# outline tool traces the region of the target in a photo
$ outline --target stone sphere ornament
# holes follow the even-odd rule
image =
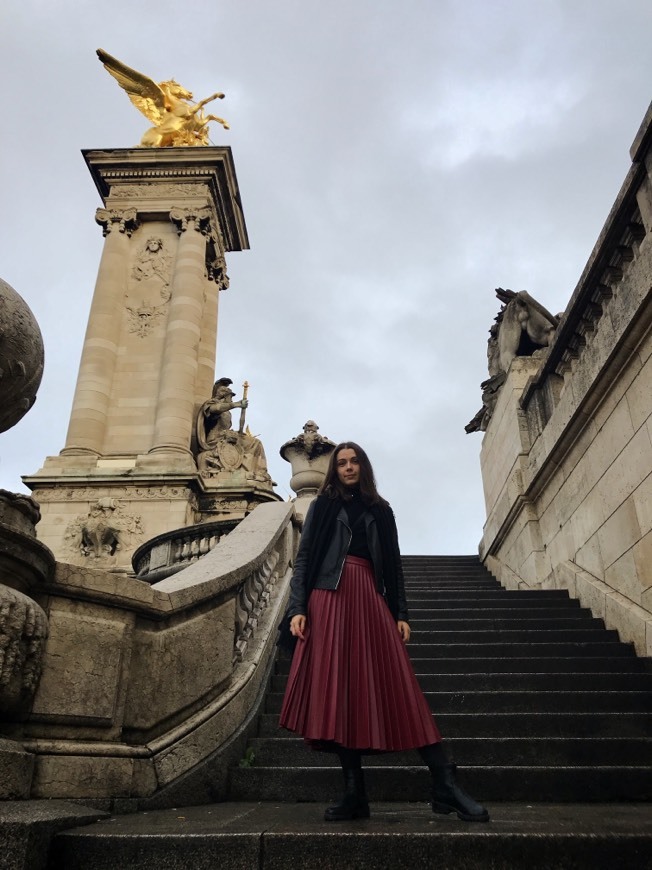
[[[8,284],[0,278],[0,432],[4,432],[14,426],[34,404],[43,373],[44,359],[44,348],[41,332],[33,313],[22,297]]]

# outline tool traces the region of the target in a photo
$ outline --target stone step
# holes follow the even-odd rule
[[[480,802],[500,801],[509,795],[509,801],[587,801],[602,802],[626,800],[639,801],[652,801],[652,779],[649,767],[622,766],[606,767],[576,766],[473,766],[458,768],[459,783]],[[339,797],[342,775],[338,767],[253,767],[232,768],[230,772],[230,799],[246,801],[317,801],[321,803],[326,799]],[[365,766],[365,779],[371,801],[386,801],[399,796],[406,801],[426,800],[429,792],[429,772],[424,766],[402,767],[375,766],[370,759]]]
[[[406,592],[411,593],[419,590],[428,591],[435,591],[445,585],[462,588],[473,587],[477,586],[481,588],[485,587],[497,591],[505,591],[505,589],[490,576],[478,574],[459,574],[447,573],[434,577],[404,577]]]
[[[613,656],[628,657],[634,655],[633,647],[627,644],[621,644],[617,640],[586,642],[577,639],[577,641],[529,642],[511,643],[507,642],[481,643],[474,642],[464,643],[410,643],[409,649],[411,658],[481,658],[514,657],[518,658],[530,656],[541,657],[547,656],[579,658],[601,656]],[[440,669],[435,666],[435,672]]]
[[[426,803],[374,803],[371,819],[345,823],[323,822],[324,804],[233,803],[155,811],[116,818],[60,833],[53,842],[51,870],[180,870],[237,870],[334,870],[398,870],[434,867],[450,870],[511,870],[526,867],[530,870],[600,870],[645,870],[651,866],[652,842],[652,817],[648,806],[635,804],[533,804],[529,802],[490,805],[492,820],[489,824],[464,824],[453,816],[434,815]]]
[[[477,765],[536,766],[635,766],[652,765],[652,737],[638,738],[604,738],[517,737],[513,738],[452,738],[445,741],[447,752],[461,766]],[[253,765],[267,767],[285,766],[291,767],[339,766],[339,760],[334,753],[313,751],[300,737],[281,738],[280,737],[253,738],[249,745],[253,754]],[[367,756],[365,762],[375,766],[418,766],[422,763],[416,750]]]
[[[480,602],[498,600],[503,602],[520,601],[534,602],[539,601],[559,601],[568,599],[568,593],[564,590],[522,590],[516,591],[500,588],[476,591],[461,589],[455,591],[450,597],[456,600],[475,601]],[[420,599],[427,600],[441,600],[447,597],[436,591],[425,588],[414,591],[414,594],[408,596],[408,601],[412,602]]]
[[[652,712],[510,712],[497,713],[438,713],[436,719],[443,736],[499,738],[506,735],[525,737],[649,737],[652,733]],[[290,737],[290,733],[278,727],[278,713],[265,713],[260,715],[258,736]]]
[[[532,621],[540,621],[548,619],[590,619],[594,618],[589,609],[564,606],[560,607],[524,608],[503,607],[481,608],[465,608],[463,616],[458,608],[444,608],[433,606],[431,607],[409,607],[411,625],[416,619],[452,619],[461,621],[481,619],[512,619]]]
[[[543,713],[581,713],[588,709],[595,713],[620,712],[646,712],[652,710],[649,691],[632,692],[600,691],[587,692],[575,691],[457,691],[453,692],[439,691],[428,691],[424,693],[430,708],[437,717],[443,713],[519,713],[534,710]],[[280,713],[283,693],[269,693],[266,699],[265,711],[269,713]]]
[[[460,618],[416,617],[411,613],[410,624],[413,639],[416,633],[464,631],[474,632],[495,631],[538,631],[561,630],[567,631],[572,630],[584,631],[588,629],[604,631],[604,620],[584,615],[547,618],[521,618],[520,614],[506,617],[481,617]]]
[[[538,656],[572,657],[617,656],[627,657],[635,655],[633,646],[620,643],[615,639],[610,641],[583,642],[585,641],[564,642],[478,643],[410,643],[410,656],[416,658],[449,658],[515,657]]]
[[[430,598],[409,597],[409,610],[427,609],[433,611],[451,609],[469,611],[501,609],[508,609],[512,611],[539,609],[543,611],[551,607],[577,611],[581,608],[578,600],[560,598],[551,600],[545,599],[505,599],[499,594],[490,599],[484,599],[477,603],[472,599],[463,599],[452,597],[435,596]]]
[[[623,674],[619,673],[590,673],[575,672],[571,673],[470,673],[437,674],[429,673],[418,675],[419,684],[424,692],[445,691],[492,691],[496,692],[509,691],[569,691],[590,692],[603,691],[630,692],[652,692],[652,673]],[[287,681],[287,674],[277,674],[272,677],[270,689],[274,693],[284,692]]]
[[[603,656],[583,656],[579,662],[575,658],[550,656],[455,658],[429,658],[410,654],[411,662],[418,677],[436,674],[454,674],[463,673],[476,674],[519,673],[523,674],[540,673],[544,674],[573,673],[579,670],[583,673],[635,674],[652,673],[652,659],[637,657],[633,655]],[[277,659],[275,672],[279,675],[288,675],[291,661],[286,657]]]
[[[578,629],[574,627],[559,629],[526,628],[521,630],[505,629],[480,629],[473,627],[467,630],[462,629],[447,631],[442,629],[422,631],[410,640],[410,651],[429,645],[434,639],[438,644],[452,644],[476,645],[497,643],[510,644],[568,643],[576,642],[584,644],[589,643],[619,643],[618,631],[592,627]]]

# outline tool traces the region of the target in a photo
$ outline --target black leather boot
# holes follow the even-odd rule
[[[341,821],[359,818],[369,818],[370,814],[368,800],[366,794],[364,782],[364,776],[361,766],[361,758],[360,753],[354,750],[343,750],[338,753],[342,766],[344,776],[345,788],[344,796],[340,802],[326,809],[324,817],[326,821]]]
[[[452,762],[442,765],[433,766],[429,768],[432,776],[432,810],[436,813],[448,814],[452,812],[457,813],[458,818],[465,821],[482,822],[488,822],[490,818],[488,811],[481,805],[471,798],[457,783],[455,776],[455,766]]]

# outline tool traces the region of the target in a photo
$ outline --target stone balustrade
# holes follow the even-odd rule
[[[220,520],[213,522],[194,525],[173,530],[157,536],[146,542],[135,551],[132,558],[133,569],[139,579],[154,583],[179,571],[206,555],[220,540],[237,526],[239,520]]]
[[[292,503],[276,502],[260,505],[205,554],[167,578],[151,583],[122,574],[58,563],[54,577],[46,586],[50,632],[43,656],[43,671],[28,722],[15,723],[6,735],[19,742],[36,758],[30,797],[90,800],[107,807],[160,806],[218,800],[224,793],[228,767],[240,759],[273,663],[278,626],[285,604],[298,537]],[[206,548],[220,531],[207,525]],[[150,552],[171,541],[157,541]],[[174,569],[183,563],[177,561],[167,566]]]

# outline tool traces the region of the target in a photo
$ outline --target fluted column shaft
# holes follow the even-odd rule
[[[193,424],[199,350],[206,284],[206,229],[207,217],[201,213],[193,214],[181,209],[171,211],[171,219],[179,225],[180,237],[173,279],[156,414],[153,445],[150,452],[166,452],[191,454],[190,443]]]
[[[110,403],[112,383],[116,364],[121,321],[123,314],[122,301],[127,280],[129,256],[129,237],[137,225],[136,209],[118,210],[97,209],[96,219],[104,228],[105,240],[84,343],[65,447],[61,453],[102,453]]]

